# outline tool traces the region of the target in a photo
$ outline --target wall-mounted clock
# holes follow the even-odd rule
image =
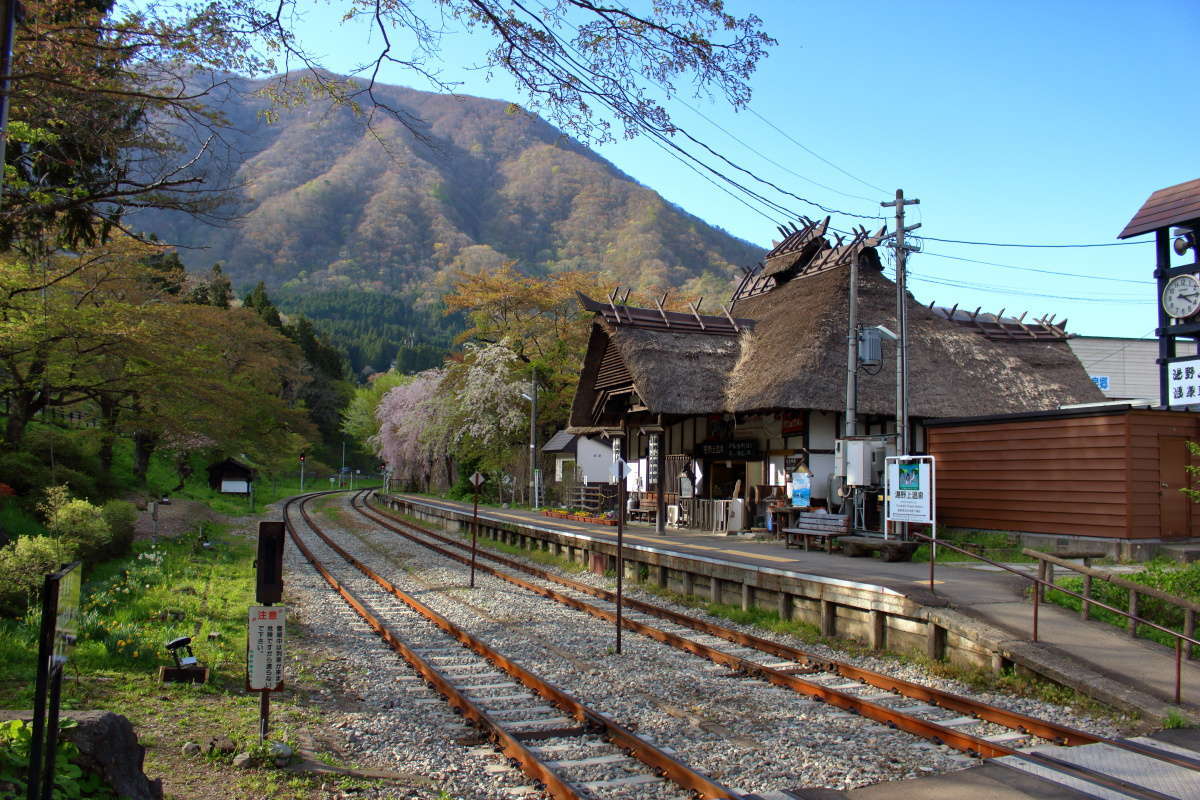
[[[1188,318],[1200,311],[1200,282],[1194,274],[1182,274],[1171,278],[1164,287],[1161,298],[1162,307],[1168,316],[1178,319]]]

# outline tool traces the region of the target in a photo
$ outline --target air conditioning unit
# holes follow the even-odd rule
[[[878,485],[881,481],[886,450],[883,442],[865,439],[843,439],[835,441],[834,466],[833,475],[843,479],[847,487]]]
[[[672,504],[667,506],[667,524],[669,525],[678,527],[680,515],[680,505]]]

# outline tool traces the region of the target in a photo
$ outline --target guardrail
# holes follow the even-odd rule
[[[937,548],[943,547],[1009,572],[1031,583],[1034,587],[1032,613],[1031,641],[1037,642],[1039,609],[1044,590],[1048,588],[1079,599],[1083,602],[1125,617],[1131,629],[1136,630],[1136,625],[1144,625],[1173,637],[1175,644],[1175,682],[1174,701],[1177,705],[1181,702],[1182,654],[1184,644],[1200,646],[1200,640],[1194,639],[1194,629],[1189,633],[1181,633],[1143,618],[1134,613],[1119,609],[1084,595],[1056,585],[1042,577],[1031,576],[1009,566],[922,533],[910,531],[909,535],[915,539],[930,544],[929,571],[929,590],[935,594],[935,561]],[[1150,596],[1159,590],[1138,585],[1138,592]],[[1076,567],[1056,558],[1060,565]],[[1136,600],[1132,600],[1134,607],[1136,613]],[[1030,555],[1036,552],[1025,550]],[[1099,572],[1088,567],[1093,573]]]
[[[1097,602],[1090,599],[1093,579],[1098,579],[1129,591],[1127,630],[1131,639],[1136,637],[1137,624],[1133,621],[1139,615],[1139,596],[1152,597],[1181,609],[1184,613],[1183,635],[1194,638],[1196,634],[1196,615],[1200,608],[1200,604],[1171,594],[1156,588],[1135,582],[1091,567],[1086,558],[1082,566],[1065,561],[1062,554],[1049,554],[1025,548],[1022,553],[1039,561],[1039,577],[1059,591],[1064,591],[1054,583],[1053,570],[1056,566],[1071,570],[1083,576],[1083,588],[1080,615],[1083,620],[1088,620],[1090,607]],[[1190,660],[1195,660],[1196,656],[1192,648],[1188,646],[1186,656]]]

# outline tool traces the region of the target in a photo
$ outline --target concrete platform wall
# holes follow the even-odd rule
[[[824,636],[853,640],[876,649],[914,653],[964,666],[997,669],[1010,663],[998,643],[992,647],[968,630],[955,630],[955,622],[931,618],[927,608],[897,593],[847,581],[811,579],[779,571],[740,566],[729,562],[679,556],[627,544],[625,555],[626,580],[642,580],[702,601],[775,611],[783,619],[799,621],[815,626]],[[596,574],[616,572],[616,544],[532,526],[481,520],[479,535],[526,549],[540,549],[583,565]],[[469,529],[469,515],[415,503],[403,498],[376,495],[376,501],[397,512],[462,533]]]

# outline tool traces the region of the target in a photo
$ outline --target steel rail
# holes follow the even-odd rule
[[[305,507],[313,495],[303,499],[297,507],[306,523],[322,541],[371,580],[465,646],[558,707],[581,724],[583,730],[601,731],[607,740],[671,781],[703,798],[741,800],[740,795],[664,752],[605,715],[590,708],[568,693],[549,683],[495,650],[395,586],[330,539],[312,519]],[[564,800],[581,800],[578,790],[553,772],[513,734],[506,731],[423,659],[408,648],[372,615],[318,562],[299,537],[287,516],[292,500],[283,508],[290,535],[306,558],[384,640],[450,700],[451,704],[490,733],[506,755],[518,762],[530,777],[542,782],[554,797]]]
[[[754,649],[794,661],[951,710],[964,713],[1067,746],[1102,743],[1192,770],[1200,770],[1199,760],[1126,740],[1109,739],[1066,726],[1013,712],[952,693],[883,675],[836,660],[816,659],[804,651],[625,597],[625,605],[667,620]],[[1086,769],[1041,754],[1027,753],[902,714],[893,710],[712,648],[626,618],[625,626],[665,643],[705,657],[729,667],[821,699],[838,707],[946,744],[973,755],[985,758],[1016,756],[1059,771],[1090,772]],[[487,551],[484,557],[518,570],[610,602],[615,594]],[[482,565],[478,568],[534,592],[612,622],[615,614]],[[352,506],[371,521],[464,564],[464,557],[415,538],[386,520],[395,519],[368,505],[373,514],[352,501]],[[405,520],[396,520],[429,537],[460,549],[464,544]],[[921,723],[915,731],[899,723],[902,718]]]

